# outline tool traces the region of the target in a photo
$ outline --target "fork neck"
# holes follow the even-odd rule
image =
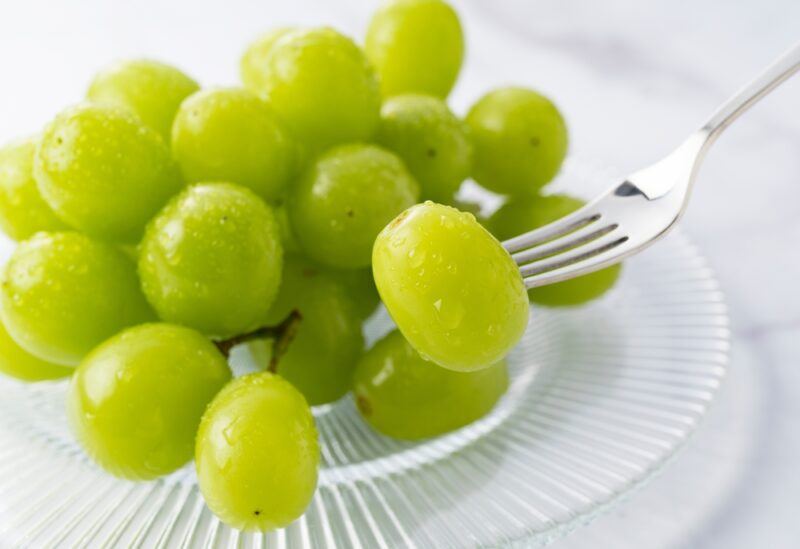
[[[703,149],[711,145],[722,132],[728,126],[753,105],[779,85],[800,70],[800,42],[798,42],[778,58],[761,73],[721,106],[717,110],[701,128],[699,132],[707,137]]]
[[[687,196],[697,170],[708,149],[728,126],[749,108],[800,69],[800,43],[797,43],[769,66],[758,76],[722,105],[699,130],[695,132],[674,151],[658,162],[633,174],[629,179],[649,200],[655,200],[677,189],[679,194]]]

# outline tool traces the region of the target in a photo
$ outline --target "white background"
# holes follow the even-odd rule
[[[697,192],[683,226],[714,266],[731,307],[734,342],[730,375],[708,420],[672,466],[660,477],[593,524],[557,543],[556,548],[615,547],[790,548],[800,543],[800,245],[800,75],[737,122],[715,146],[700,173]],[[664,154],[708,115],[715,106],[800,36],[800,3],[796,0],[641,0],[473,0],[457,2],[468,36],[468,58],[451,102],[461,113],[487,88],[515,82],[538,88],[554,98],[567,117],[571,131],[571,154],[621,176]],[[81,99],[92,73],[112,59],[131,56],[151,56],[178,64],[205,85],[236,84],[238,58],[246,42],[260,31],[281,24],[331,24],[359,38],[375,2],[352,0],[167,1],[141,0],[135,2],[0,0],[0,141],[35,132],[60,108]],[[590,194],[597,189],[569,189],[578,194]]]

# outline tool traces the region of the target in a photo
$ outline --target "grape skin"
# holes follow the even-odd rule
[[[140,245],[139,270],[143,291],[161,319],[195,328],[207,335],[226,337],[237,335],[260,326],[277,293],[280,282],[283,252],[277,223],[271,209],[251,191],[243,187],[227,183],[210,183],[191,186],[175,198],[152,220]]]
[[[245,88],[258,95],[263,94],[267,86],[268,57],[275,43],[284,36],[295,29],[291,27],[280,27],[264,33],[251,43],[246,49],[240,61],[240,78]]]
[[[285,197],[272,202],[273,209],[278,227],[284,251],[289,252],[299,252],[299,246],[290,223],[289,218],[288,209]]]
[[[279,376],[265,372],[243,376],[232,381],[217,395],[204,414],[197,436],[195,457],[199,487],[208,506],[223,522],[234,528],[251,531],[267,531],[286,526],[302,514],[312,499],[315,490],[320,456],[316,430],[310,409],[300,392]]]
[[[183,184],[168,147],[157,132],[143,125],[139,119],[125,109],[104,105],[83,104],[62,111],[46,129],[36,152],[34,173],[41,194],[56,214],[71,226],[96,238],[126,243],[137,242],[147,222]]]
[[[278,373],[301,391],[310,404],[317,405],[334,401],[342,397],[350,388],[352,373],[364,347],[359,309],[348,287],[336,275],[297,255],[288,255],[285,260],[281,289],[264,323],[270,325],[277,324],[293,310],[298,310],[302,316],[296,337],[280,360],[277,367]],[[269,347],[264,343],[255,343],[253,350],[259,363],[266,364],[269,358]]]
[[[512,198],[494,213],[488,221],[488,229],[500,240],[505,240],[548,224],[571,213],[584,205],[584,201],[567,195],[558,194],[542,196]],[[541,305],[553,307],[579,305],[600,297],[614,286],[620,274],[621,263],[577,278],[531,289],[528,293],[531,302]]]
[[[390,220],[419,199],[419,186],[398,157],[392,153],[374,145],[352,144],[331,149],[321,156],[293,188],[289,200],[289,218],[300,247],[310,258],[329,266],[339,268],[361,268],[369,265],[372,246],[376,236]]]
[[[366,33],[365,52],[380,74],[382,92],[385,97],[412,92],[426,93],[443,98],[447,97],[457,78],[462,64],[464,51],[464,39],[458,16],[448,4],[440,0],[393,0],[384,4],[373,16]]]
[[[473,177],[478,183],[490,190],[501,194],[514,195],[534,194],[557,174],[566,155],[568,143],[568,134],[564,120],[557,108],[550,100],[535,91],[518,87],[496,89],[484,95],[470,110],[466,118],[475,147]]]
[[[511,257],[494,237],[476,221],[474,216],[443,205],[426,202],[409,208],[388,225],[376,239],[372,260],[372,271],[382,300],[401,332],[423,357],[452,370],[469,371],[484,368],[502,359],[521,337],[528,322],[528,300],[519,270]]]
[[[91,458],[109,472],[119,477],[136,480],[150,480],[174,471],[190,461],[193,455],[195,436],[205,407],[232,377],[227,362],[215,345],[194,330],[167,324],[145,324],[128,329],[104,342],[90,353],[76,370],[68,396],[68,411],[71,428]]]
[[[18,246],[3,270],[0,291],[3,323],[14,340],[27,351],[43,360],[64,365],[77,365],[87,352],[104,340],[123,328],[153,319],[154,315],[141,292],[133,263],[122,251],[111,245],[95,241],[84,235],[72,232],[45,233],[41,232]]]
[[[517,266],[499,242],[475,220],[474,216],[447,206],[427,202],[408,209],[389,224],[376,239],[373,254],[373,273],[381,298],[401,332],[422,356],[444,367],[459,371],[470,371],[484,368],[501,360],[522,336],[528,322],[529,306],[526,291]]]
[[[353,141],[369,140],[377,129],[381,99],[377,76],[358,46],[350,39],[330,28],[318,28],[288,32],[274,43],[266,59],[265,80],[262,95],[281,118],[289,131],[312,151],[318,152],[337,144]]]
[[[355,269],[333,269],[320,267],[329,276],[343,286],[350,296],[355,305],[357,313],[360,318],[365,319],[372,315],[380,303],[380,297],[375,286],[371,268]]]
[[[149,59],[133,59],[114,63],[99,72],[93,80],[87,92],[87,99],[93,102],[108,104],[127,108],[139,117],[143,123],[156,131],[168,142],[170,137],[173,120],[180,104],[187,97],[199,89],[197,82],[173,66]]]
[[[172,151],[187,182],[226,181],[248,187],[265,200],[276,199],[282,194],[294,169],[295,156],[294,145],[267,105],[255,95],[244,89],[227,88],[203,90],[192,95],[183,102],[176,116],[172,132]]]
[[[18,345],[10,336],[4,326],[0,322],[0,372],[20,380],[32,382],[36,381],[60,379],[72,375],[74,368],[55,364],[37,358]]]
[[[0,225],[5,233],[13,239],[18,241],[27,239],[38,231],[49,231],[67,229],[66,224],[60,220],[42,198],[33,175],[33,163],[36,146],[36,138],[27,138],[10,143],[0,149]]]
[[[440,435],[471,423],[487,414],[508,388],[508,375],[505,359],[485,369],[472,372],[458,372],[446,369],[424,359],[412,348],[399,331],[395,330],[376,343],[359,362],[354,377],[354,394],[360,414],[377,430],[383,434],[401,439],[414,440]]]
[[[470,174],[473,154],[467,126],[452,113],[444,101],[432,96],[410,94],[393,97],[385,102],[382,109],[377,141],[400,157],[421,186],[422,198],[442,202],[452,200],[460,185]]]

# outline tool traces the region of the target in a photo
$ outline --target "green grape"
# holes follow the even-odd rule
[[[27,351],[44,360],[65,365],[76,365],[95,346],[123,328],[153,319],[153,314],[141,292],[134,264],[122,251],[111,245],[94,241],[82,234],[70,232],[45,233],[40,232],[18,246],[3,270],[0,291],[3,323],[14,340]]]
[[[256,94],[262,94],[266,88],[268,64],[268,57],[275,43],[281,38],[294,29],[291,27],[280,27],[267,32],[261,35],[248,46],[243,55],[240,61],[240,77],[244,87]]]
[[[270,208],[249,189],[228,183],[210,183],[191,186],[172,200],[150,223],[140,246],[139,269],[143,291],[161,319],[194,328],[208,335],[223,337],[234,336],[258,327],[271,306],[279,288],[283,253],[277,224]]]
[[[207,89],[196,93],[183,102],[175,119],[172,136],[173,154],[181,169],[185,179],[190,182],[213,181],[227,181],[248,187],[266,200],[277,199],[284,189],[292,173],[294,165],[294,146],[266,104],[255,95],[245,89]]]
[[[293,135],[313,151],[320,151],[333,145],[351,141],[369,140],[378,126],[380,106],[380,91],[376,74],[357,45],[350,39],[330,28],[290,31],[273,45],[266,60],[262,95],[277,112]]]
[[[312,498],[316,487],[320,455],[316,429],[311,411],[303,397],[291,384],[278,376],[265,372],[239,377],[227,385],[212,402],[203,416],[197,435],[195,459],[200,490],[208,506],[223,522],[236,529],[268,531],[285,526],[302,515]]]
[[[481,203],[466,199],[461,199],[457,197],[453,197],[452,199],[444,203],[446,205],[451,206],[463,212],[467,212],[473,215],[479,223],[485,227],[487,221],[486,217],[482,212],[482,205]]]
[[[300,247],[309,257],[326,265],[339,268],[357,268],[369,266],[373,240],[382,228],[395,216],[419,200],[419,186],[400,160],[394,154],[374,145],[352,144],[331,149],[321,156],[291,191],[289,203],[289,217]]]
[[[143,59],[135,59],[118,62],[106,68],[96,75],[89,88],[87,97],[90,101],[128,108],[140,118],[143,123],[158,132],[165,140],[169,142],[173,120],[180,104],[187,97],[199,89],[197,82],[173,66],[153,60]]]
[[[528,322],[529,306],[525,289],[518,267],[500,243],[469,214],[447,206],[426,202],[409,208],[389,224],[376,238],[373,256],[373,272],[380,296],[400,330],[414,348],[425,358],[451,370],[470,371],[484,368],[501,360],[522,336]]]
[[[363,417],[379,432],[396,438],[412,440],[436,436],[466,425],[486,415],[508,388],[508,376],[505,359],[479,371],[461,372],[446,369],[424,359],[408,343],[400,332],[395,330],[376,343],[359,362],[354,377],[354,393],[357,406]]]
[[[293,231],[289,220],[288,209],[284,199],[282,198],[273,202],[273,206],[283,248],[286,252],[299,252],[299,246]]]
[[[215,345],[196,331],[183,327],[166,324],[145,324],[125,330],[102,343],[87,356],[75,372],[68,396],[68,410],[71,427],[87,453],[102,467],[116,476],[137,480],[150,480],[178,469],[192,459],[196,432],[205,408],[232,377],[227,362]]]
[[[401,95],[384,102],[377,141],[400,156],[422,188],[422,198],[444,202],[451,200],[463,181],[471,174],[472,148],[466,124],[457,118],[442,100],[431,96],[419,95]]]
[[[547,98],[534,91],[511,86],[487,93],[471,109],[466,119],[470,127],[474,148],[473,178],[487,189],[503,194],[517,195],[534,193],[553,178],[559,170],[567,152],[568,134],[564,120],[555,105]]]
[[[18,379],[26,381],[34,381],[58,379],[70,376],[74,372],[74,368],[55,364],[37,358],[18,345],[10,336],[4,326],[0,322],[0,372]]]
[[[183,185],[168,148],[156,131],[149,129],[125,109],[110,106],[85,104],[71,108],[59,114],[46,130],[36,152],[34,174],[42,196],[58,215],[72,226],[96,238],[132,243],[138,241],[147,222]]]
[[[293,310],[298,310],[302,317],[296,336],[278,363],[278,373],[300,390],[312,406],[334,401],[341,397],[350,389],[352,373],[364,346],[358,309],[347,289],[326,270],[296,255],[286,256],[280,292],[265,322],[269,325],[277,324]],[[263,364],[268,363],[270,347],[263,343],[257,343],[251,346],[256,359]]]
[[[328,268],[326,273],[344,287],[349,294],[356,308],[357,313],[360,318],[365,319],[372,315],[380,302],[380,297],[375,286],[374,279],[370,268],[356,269],[332,269]]]
[[[35,139],[26,139],[13,142],[0,149],[0,226],[13,240],[24,240],[39,231],[63,230],[67,226],[60,220],[42,198],[33,175],[33,162],[36,145]]]
[[[547,196],[523,197],[512,198],[491,216],[488,223],[489,230],[500,240],[506,240],[550,223],[571,213],[585,204],[582,200],[565,195],[549,195]],[[578,305],[599,297],[613,287],[619,276],[622,265],[618,264],[577,278],[528,290],[529,299],[534,303],[547,306],[567,306]]]
[[[394,0],[387,3],[374,14],[367,31],[365,49],[367,55],[378,71],[384,96],[413,92],[425,93],[445,98],[455,84],[462,63],[464,51],[464,40],[458,16],[448,4],[440,0]]]

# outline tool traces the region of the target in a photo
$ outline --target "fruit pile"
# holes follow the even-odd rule
[[[531,301],[550,306],[573,305],[599,296],[616,281],[617,267],[527,293],[514,262],[498,242],[563,216],[582,204],[574,198],[539,193],[558,171],[567,150],[567,129],[555,105],[537,92],[521,88],[500,88],[481,97],[462,121],[444,101],[458,76],[464,49],[460,20],[450,6],[441,0],[393,0],[373,15],[363,47],[331,28],[280,28],[263,35],[247,49],[241,61],[242,88],[204,88],[173,66],[147,60],[124,61],[101,71],[90,84],[85,102],[60,112],[41,133],[0,149],[0,225],[19,244],[1,272],[0,371],[30,381],[71,377],[67,413],[76,437],[91,458],[112,475],[146,481],[178,470],[194,457],[200,489],[210,509],[232,527],[259,530],[279,529],[301,515],[314,494],[320,456],[311,406],[332,402],[352,391],[359,412],[379,433],[407,440],[435,436],[470,423],[490,411],[509,385],[505,357],[526,329]],[[482,221],[453,207],[461,183],[468,178],[508,199],[496,213]],[[365,351],[361,327],[382,300],[399,328]],[[264,371],[233,378],[227,359],[233,346],[246,343]]]

